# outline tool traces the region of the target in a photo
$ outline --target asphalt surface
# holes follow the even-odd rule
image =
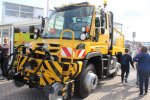
[[[135,84],[136,80],[136,71],[133,69],[131,69],[128,81],[128,85],[123,84],[119,83],[121,82],[120,77],[120,71],[118,74],[115,78],[108,78],[100,80],[98,86],[96,90],[94,91],[86,98],[84,100],[150,100],[150,85],[149,88],[149,93],[146,95],[142,97],[140,97],[138,96],[139,92],[139,89],[137,85]],[[12,81],[3,80],[0,80],[0,100],[48,100],[45,96],[43,91],[36,89],[31,89],[27,87],[29,86],[24,86],[20,88],[15,87]],[[81,99],[74,97],[73,96],[73,100],[83,100]]]

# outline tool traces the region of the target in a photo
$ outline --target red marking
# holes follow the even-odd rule
[[[82,56],[83,57],[85,57],[85,50]]]
[[[63,50],[67,56],[67,57],[71,57],[72,56],[68,49],[66,47],[62,47]]]
[[[77,57],[78,56],[79,56],[82,51],[83,50],[79,50],[78,53]],[[83,57],[85,56],[85,50],[84,53],[80,56]]]
[[[79,56],[79,54],[80,54],[82,50],[78,50],[78,52],[77,56]]]

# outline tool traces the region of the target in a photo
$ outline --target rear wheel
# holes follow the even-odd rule
[[[85,68],[81,74],[79,81],[76,81],[75,88],[75,95],[76,93],[78,97],[83,98],[87,97],[91,92],[93,90],[97,87],[98,82],[98,78],[96,74],[95,73],[95,66],[91,63],[89,64],[88,64],[86,68]]]

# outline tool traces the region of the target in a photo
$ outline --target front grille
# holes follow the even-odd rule
[[[60,45],[61,44],[57,44],[51,43],[49,45],[49,50],[51,54],[52,55],[56,55],[58,53],[60,48],[59,49]],[[37,51],[42,51],[43,53],[42,46],[44,46],[45,43],[37,43],[37,45],[35,49],[39,50]],[[37,53],[36,56],[33,57],[40,59],[43,58],[43,55],[38,54]]]
[[[38,48],[39,47],[41,47],[45,44],[43,43],[37,43]]]
[[[51,47],[60,47],[60,44],[50,44]]]
[[[42,59],[46,56],[41,54],[35,53],[34,56],[34,58],[38,59]]]
[[[51,53],[56,53],[60,50],[58,49],[53,49],[49,50]]]

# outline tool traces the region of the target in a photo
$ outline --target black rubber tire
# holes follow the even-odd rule
[[[13,80],[14,85],[19,88],[24,86],[25,84],[22,82],[15,80]]]
[[[83,99],[84,98],[88,96],[91,92],[92,91],[87,91],[84,84],[84,79],[85,79],[88,72],[91,71],[95,73],[95,66],[91,63],[89,63],[85,69],[84,68],[80,76],[78,81],[75,81],[75,92],[74,92],[76,96]]]

